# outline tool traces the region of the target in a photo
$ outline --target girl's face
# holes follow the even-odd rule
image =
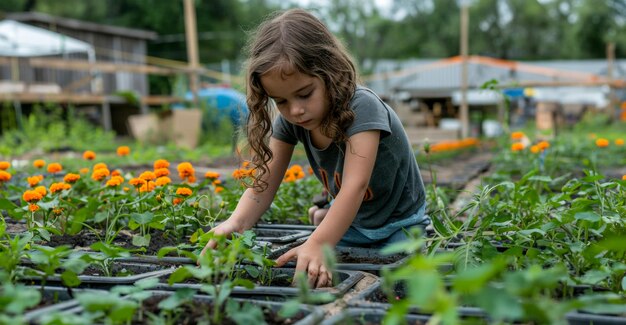
[[[262,75],[260,79],[262,85],[267,94],[275,103],[281,115],[290,122],[311,131],[319,128],[323,120],[328,113],[329,109],[329,102],[326,93],[325,85],[321,79],[305,74],[301,73],[295,69],[288,71],[281,69],[273,69]]]

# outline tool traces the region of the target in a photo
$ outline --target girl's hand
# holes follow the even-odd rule
[[[288,251],[276,260],[276,267],[280,267],[293,259],[297,259],[296,270],[295,268],[296,273],[301,272],[306,272],[308,276],[308,280],[309,286],[317,288],[330,286],[332,282],[332,275],[324,264],[324,256],[322,246],[318,243],[308,239],[305,243]]]
[[[221,235],[228,236],[235,232],[242,232],[240,225],[234,221],[229,219],[224,222],[218,225],[217,227],[213,228],[209,231],[217,235]],[[212,238],[205,246],[200,255],[204,255],[208,249],[214,249],[218,243],[214,240]]]

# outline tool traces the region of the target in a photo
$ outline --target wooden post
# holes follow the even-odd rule
[[[469,137],[469,110],[467,98],[468,84],[468,40],[469,6],[467,1],[462,1],[461,4],[460,29],[460,46],[462,62],[461,63],[461,96],[460,111],[461,133],[461,137],[465,138]]]
[[[617,108],[616,110],[617,101],[613,84],[613,75],[615,55],[615,45],[613,42],[609,42],[606,49],[607,55],[607,78],[609,89],[609,103],[608,112],[612,120],[617,117]]]
[[[188,58],[190,71],[189,76],[189,84],[193,97],[194,106],[197,107],[198,101],[198,86],[199,82],[198,75],[199,62],[198,53],[197,41],[196,18],[194,3],[194,0],[184,0],[185,27]]]

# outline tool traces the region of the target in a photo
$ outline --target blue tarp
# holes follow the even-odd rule
[[[235,127],[245,123],[248,113],[245,95],[232,88],[222,87],[211,87],[198,90],[198,97],[201,103],[205,103],[208,109],[217,109],[216,119],[220,119],[226,117],[228,117]],[[185,99],[190,101],[193,100],[193,96],[191,92],[187,92]]]

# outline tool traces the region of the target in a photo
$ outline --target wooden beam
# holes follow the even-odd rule
[[[68,70],[90,71],[95,70],[107,73],[116,73],[121,71],[134,73],[145,74],[172,75],[182,72],[180,70],[176,69],[151,66],[138,64],[124,63],[95,62],[91,62],[84,60],[69,60],[45,58],[33,58],[28,60],[30,65],[34,67]]]
[[[607,85],[616,88],[626,88],[626,80],[621,79],[617,80],[611,80],[613,81],[603,80],[582,82],[578,81],[545,81],[547,82],[533,81],[519,82],[508,84],[500,84],[495,87],[500,88],[512,88],[535,87],[585,87],[602,86]]]
[[[145,96],[141,98],[141,104],[150,106],[154,106],[166,104],[182,103],[185,102],[185,99],[179,97],[165,96]]]

